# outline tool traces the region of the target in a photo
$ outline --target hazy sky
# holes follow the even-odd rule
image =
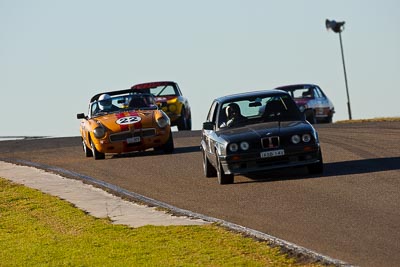
[[[156,0],[139,1],[59,0],[0,0],[0,104],[1,119],[0,136],[19,135],[79,136],[79,122],[76,118],[76,113],[87,112],[88,102],[91,96],[102,91],[125,89],[136,83],[161,80],[176,81],[190,101],[192,109],[193,129],[200,129],[213,99],[226,94],[271,88],[292,83],[314,83],[319,85],[331,99],[336,109],[334,121],[348,119],[346,92],[338,34],[325,30],[325,18],[346,22],[342,35],[353,119],[400,116],[400,0],[339,0],[333,1],[311,0],[252,1],[224,0],[220,1]]]

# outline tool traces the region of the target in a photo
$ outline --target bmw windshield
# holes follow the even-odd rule
[[[222,104],[218,113],[217,124],[219,128],[231,127],[240,127],[246,125],[263,122],[280,121],[294,121],[303,120],[300,112],[292,98],[289,95],[261,96],[253,96],[246,98],[242,98],[232,101],[227,102]]]

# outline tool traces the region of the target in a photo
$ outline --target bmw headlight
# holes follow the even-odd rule
[[[170,124],[170,120],[168,116],[163,112],[162,113],[162,117],[158,118],[156,121],[158,125],[160,128],[164,128],[168,125]]]
[[[310,142],[311,140],[311,135],[309,134],[303,134],[302,137],[302,141],[306,143]]]
[[[229,147],[229,151],[233,152],[237,152],[239,150],[239,146],[241,150],[245,151],[249,149],[249,143],[245,141],[241,141],[239,145],[238,143],[233,143],[229,144],[228,149]]]
[[[292,143],[296,144],[300,143],[301,139],[299,135],[293,135],[291,138]]]
[[[231,143],[229,146],[229,150],[232,152],[236,152],[237,151],[239,147],[238,144],[234,143]]]
[[[249,149],[249,143],[245,141],[244,141],[240,143],[240,146],[241,150],[245,151]]]
[[[103,138],[104,137],[106,133],[105,128],[101,125],[97,127],[93,130],[93,132],[94,136],[99,139]]]

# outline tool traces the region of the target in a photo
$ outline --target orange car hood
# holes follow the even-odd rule
[[[95,119],[111,131],[116,132],[128,130],[133,128],[137,129],[144,128],[150,128],[154,127],[154,120],[153,118],[156,111],[152,110],[145,110],[143,111],[129,111],[118,113],[112,113],[102,116],[95,118]]]

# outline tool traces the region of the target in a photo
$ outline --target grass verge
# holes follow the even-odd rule
[[[227,230],[216,225],[194,226],[147,226],[136,228],[112,224],[109,220],[95,218],[74,207],[72,204],[36,190],[12,183],[0,177],[0,266],[58,266],[62,265],[75,266],[224,266],[317,266],[312,264],[297,264],[294,260],[281,253],[278,248],[270,248],[266,242],[261,242]]]

